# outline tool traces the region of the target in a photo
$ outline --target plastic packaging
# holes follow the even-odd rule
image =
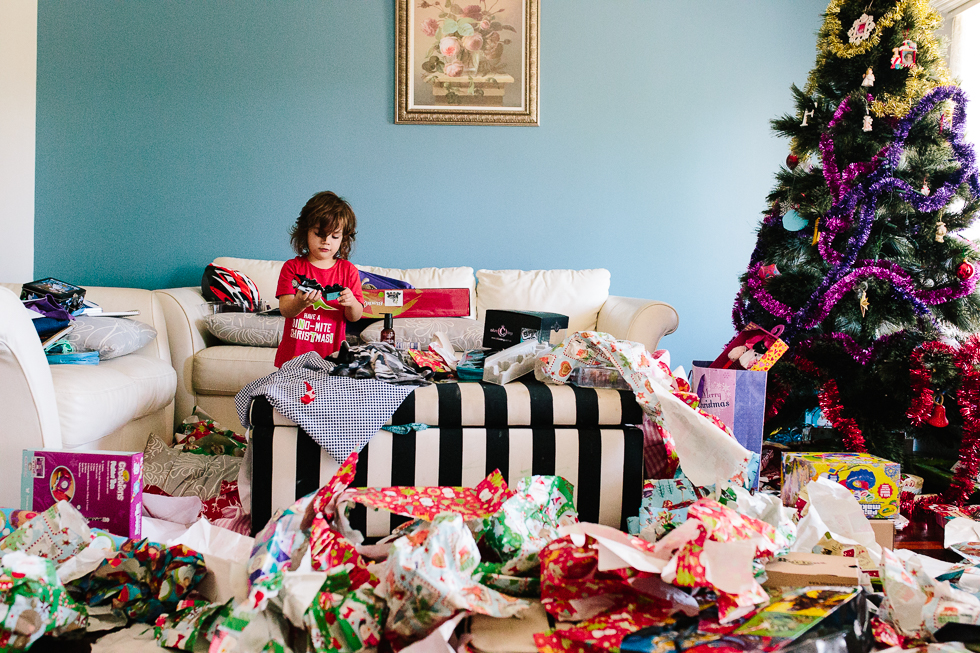
[[[484,364],[483,381],[503,385],[516,379],[532,371],[538,357],[551,349],[550,345],[533,340],[529,340],[498,352],[486,358]]]
[[[568,379],[569,383],[582,387],[605,388],[612,388],[626,390],[631,390],[631,386],[624,380],[617,369],[610,367],[578,367],[573,369]]]

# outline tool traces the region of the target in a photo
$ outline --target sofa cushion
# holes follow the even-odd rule
[[[192,382],[195,393],[206,395],[235,396],[246,384],[277,371],[274,362],[277,349],[269,347],[254,347],[235,345],[218,345],[201,350],[193,357]]]
[[[460,352],[481,347],[484,327],[483,323],[469,318],[459,318],[446,317],[442,318],[394,318],[393,325],[397,342],[417,343],[426,348],[438,331],[447,334],[454,349]],[[377,321],[362,331],[360,335],[362,341],[367,343],[378,342],[384,321]]]
[[[119,429],[135,417],[140,401],[139,389],[130,377],[118,370],[102,364],[97,366],[79,365],[59,365],[50,367],[62,430],[62,445],[66,448],[81,447]]]
[[[470,292],[470,317],[475,318],[476,304],[475,290],[476,284],[473,268],[469,267],[397,269],[361,265],[357,265],[358,269],[408,282],[417,288],[467,288]]]
[[[96,366],[59,365],[50,367],[55,391],[62,431],[62,441],[65,448],[81,447],[119,429],[131,421],[154,413],[172,403],[176,386],[176,373],[167,362],[148,356],[131,354],[100,363]]]
[[[65,337],[77,351],[98,351],[100,360],[104,361],[127,355],[139,350],[157,338],[157,332],[151,325],[121,317],[79,316],[73,322],[73,330]]]
[[[209,332],[223,342],[236,345],[266,347],[278,347],[281,340],[286,318],[274,315],[262,315],[247,313],[218,313],[205,318],[204,322]]]
[[[477,318],[483,320],[487,309],[542,311],[563,314],[569,316],[569,332],[595,329],[599,311],[609,295],[610,273],[604,269],[584,270],[478,270],[476,274],[477,282]]]

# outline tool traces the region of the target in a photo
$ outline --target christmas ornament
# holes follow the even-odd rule
[[[794,232],[804,229],[807,225],[808,221],[800,216],[795,210],[791,209],[783,215],[782,221],[784,228],[789,231]]]
[[[779,276],[780,272],[775,264],[768,265],[764,265],[760,267],[757,273],[759,278],[764,280],[775,276]]]
[[[872,118],[870,115],[866,115],[863,120],[863,124],[862,129],[864,132],[868,132],[872,131]]]
[[[958,268],[956,273],[958,278],[964,281],[973,277],[975,271],[974,267],[971,263],[964,261]]]
[[[819,227],[820,217],[815,221],[814,230],[814,234],[811,243],[812,247],[818,244],[820,236],[819,231]]]
[[[874,85],[875,79],[872,68],[869,67],[866,73],[863,78],[862,85],[864,87],[871,87]]]
[[[804,127],[808,125],[807,119],[815,114],[815,109],[811,109],[810,111],[804,110],[803,114],[803,118],[802,122],[800,126],[804,126]]]
[[[799,163],[799,157],[793,154],[787,155],[786,163],[787,167],[791,170],[795,170]]]
[[[867,311],[870,306],[870,304],[867,298],[866,292],[862,291],[859,303],[860,311],[861,309],[862,318],[865,317]]]
[[[936,230],[935,241],[940,243],[944,242],[944,238],[948,231],[946,225],[940,220],[937,224]]]
[[[858,44],[863,42],[869,38],[875,27],[875,23],[873,17],[867,14],[862,14],[852,25],[848,31],[849,43],[854,44]]]
[[[917,43],[906,39],[901,45],[893,49],[893,55],[891,59],[891,69],[913,68],[916,64],[917,52]]]
[[[943,395],[939,395],[938,399],[933,406],[933,411],[930,417],[926,421],[932,426],[941,428],[949,425],[948,419],[946,417],[946,412],[943,403]]]
[[[920,193],[925,196],[928,196],[931,192],[929,187],[928,184],[927,180],[924,180],[923,184],[920,190]]]

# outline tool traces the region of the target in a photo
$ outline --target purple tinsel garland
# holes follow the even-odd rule
[[[834,203],[823,219],[823,234],[819,243],[821,256],[833,266],[803,307],[795,310],[770,296],[757,274],[763,255],[758,244],[750,259],[747,290],[764,309],[788,323],[782,338],[790,342],[800,329],[809,329],[826,319],[835,304],[864,277],[875,277],[889,281],[897,295],[912,304],[917,314],[931,317],[928,306],[966,296],[974,291],[977,282],[975,277],[944,288],[916,291],[909,275],[898,266],[889,262],[861,261],[858,268],[854,269],[858,253],[869,237],[879,197],[885,192],[896,191],[919,212],[933,212],[946,205],[959,187],[966,181],[974,195],[980,195],[980,178],[977,174],[975,154],[971,145],[964,140],[966,94],[956,86],[942,86],[927,93],[905,117],[895,123],[894,142],[883,148],[870,162],[850,164],[841,175],[837,168],[833,141],[829,132],[851,108],[847,99],[841,102],[820,141],[824,172]],[[904,150],[904,144],[912,127],[939,103],[954,98],[956,105],[950,127],[950,143],[960,167],[944,184],[928,195],[924,195],[893,175]],[[841,342],[851,355],[866,362],[871,354],[862,350],[844,334],[834,333],[829,336]],[[736,328],[742,328],[747,321],[744,293],[740,291],[736,297],[732,318]],[[844,253],[835,251],[831,245],[838,235],[854,227]],[[763,222],[763,228],[776,226],[776,207]],[[861,175],[867,175],[862,182],[856,182]]]

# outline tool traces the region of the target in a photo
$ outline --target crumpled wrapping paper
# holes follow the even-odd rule
[[[52,561],[18,551],[7,551],[0,561],[0,651],[25,650],[44,634],[60,635],[73,630],[85,628],[87,623],[87,614],[84,606],[79,605],[70,597],[58,578],[55,566]]]
[[[679,611],[691,616],[698,614],[698,605],[690,595],[662,581],[658,574],[667,562],[666,554],[657,553],[655,545],[605,526],[581,523],[561,528],[562,537],[550,543],[541,553],[542,603],[546,611],[560,621],[578,621],[574,625],[535,635],[535,641],[540,651],[605,650],[618,647],[624,637],[642,628],[670,623],[671,615]]]
[[[536,568],[539,563],[539,554],[542,548],[558,537],[558,528],[578,522],[578,515],[573,502],[573,485],[560,476],[542,476],[538,475],[520,479],[514,492],[489,519],[483,533],[485,543],[498,554],[503,562],[499,567],[485,568],[485,572],[507,576],[515,576]]]
[[[689,520],[657,542],[658,548],[674,551],[673,555],[661,574],[663,580],[681,587],[713,589],[717,593],[720,622],[726,623],[747,614],[768,600],[768,596],[755,578],[754,564],[767,561],[785,548],[786,543],[780,540],[775,527],[763,521],[746,516],[711,499],[700,499],[688,509]]]
[[[544,358],[543,370],[554,382],[565,383],[574,367],[586,365],[613,365],[630,385],[641,408],[661,427],[660,434],[669,448],[673,446],[686,476],[697,486],[705,487],[721,482],[729,482],[745,486],[750,482],[751,453],[737,442],[729,429],[716,417],[697,408],[699,400],[682,374],[675,375],[669,368],[669,353],[662,349],[650,354],[641,343],[616,339],[605,332],[582,331],[574,333]]]
[[[448,512],[461,515],[464,520],[486,519],[498,512],[505,501],[514,496],[514,491],[509,489],[499,470],[495,470],[474,488],[458,487],[400,487],[366,488],[345,493],[344,501],[350,500],[377,509],[384,509],[400,515],[431,521],[440,514]]]
[[[19,551],[50,560],[56,565],[60,565],[76,555],[90,544],[93,538],[87,519],[67,501],[60,501],[49,508],[30,519],[0,541],[0,553],[11,551]]]
[[[190,595],[204,577],[206,570],[202,555],[181,545],[168,547],[145,540],[129,540],[124,543],[114,557],[104,562],[93,572],[72,583],[83,593],[86,604],[94,606],[109,604],[135,621],[153,624],[160,614],[173,611],[179,603]]]
[[[423,523],[393,543],[376,593],[387,602],[389,611],[385,626],[386,635],[397,649],[424,637],[462,611],[505,617],[513,616],[528,607],[528,602],[501,594],[476,582],[472,577],[481,559],[477,544],[460,515],[442,514],[427,524]]]

